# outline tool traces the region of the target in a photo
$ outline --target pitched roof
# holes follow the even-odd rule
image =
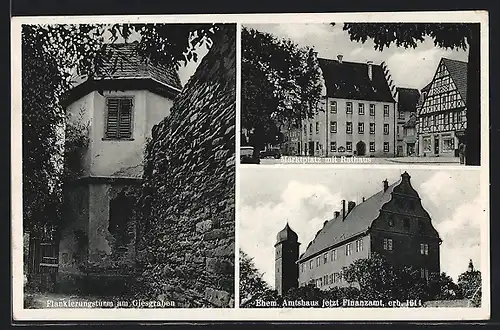
[[[344,220],[342,220],[342,214],[335,218],[327,221],[323,227],[309,245],[304,253],[299,258],[300,262],[332,246],[340,243],[366,231],[371,225],[373,220],[378,217],[381,207],[391,199],[391,194],[393,190],[401,181],[401,179],[389,186],[385,192],[383,189],[355,207],[349,212]]]
[[[319,64],[322,71],[326,87],[328,97],[343,98],[348,99],[372,101],[394,102],[388,83],[386,80],[382,67],[379,65],[372,64],[372,80],[369,79],[368,72],[368,64],[364,63],[358,63],[333,60],[330,59],[318,58]]]
[[[174,67],[168,67],[161,64],[154,64],[139,55],[136,49],[137,42],[132,43],[123,43],[107,44],[103,47],[105,51],[111,50],[111,57],[103,62],[101,67],[97,68],[97,73],[96,78],[118,79],[129,78],[150,78],[179,90],[182,88],[180,80],[177,71]]]
[[[416,125],[416,116],[411,116],[405,124],[403,124],[403,127],[408,128],[417,126]]]
[[[445,58],[441,58],[455,84],[462,98],[465,103],[467,102],[467,71],[468,63],[466,62]]]
[[[417,89],[397,87],[397,93],[398,111],[416,111],[416,107],[420,97],[420,93]]]
[[[422,94],[423,92],[427,92],[430,88],[432,84],[432,81],[430,82],[425,86],[421,89]]]

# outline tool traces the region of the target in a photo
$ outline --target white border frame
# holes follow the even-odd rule
[[[12,273],[13,287],[12,296],[13,320],[18,321],[74,321],[78,320],[141,321],[199,321],[249,320],[328,321],[343,320],[372,321],[405,320],[485,320],[490,318],[490,295],[489,188],[489,137],[488,133],[489,121],[489,40],[488,15],[487,11],[436,11],[428,12],[337,13],[267,14],[166,15],[88,16],[67,16],[15,17],[11,19],[12,115],[11,127],[12,159],[11,163],[12,173],[12,230],[11,234],[13,264]],[[439,308],[397,309],[390,308],[304,309],[285,308],[281,309],[238,309],[239,256],[235,254],[235,308],[213,309],[23,309],[23,283],[22,186],[21,91],[21,24],[57,24],[110,23],[198,23],[202,22],[237,23],[237,66],[236,163],[239,167],[240,117],[240,68],[241,42],[239,36],[241,24],[262,23],[325,23],[336,22],[445,22],[481,23],[481,124],[482,130],[480,167],[453,166],[411,165],[406,164],[396,165],[324,165],[329,166],[365,169],[374,166],[381,169],[403,167],[408,169],[415,168],[459,170],[479,170],[481,179],[480,185],[485,217],[489,221],[481,229],[482,266],[483,270],[482,308]],[[236,177],[236,197],[235,252],[239,251],[238,227],[239,223],[239,173],[237,166]],[[315,167],[323,165],[295,165],[269,165],[276,169],[295,167]]]

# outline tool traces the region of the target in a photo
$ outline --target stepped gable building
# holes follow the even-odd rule
[[[298,153],[302,155],[331,157],[336,156],[374,156],[391,157],[395,155],[396,149],[395,130],[395,94],[396,90],[385,63],[377,65],[370,61],[366,63],[346,62],[340,54],[337,60],[318,58],[323,80],[323,95],[314,118],[303,121],[300,138],[301,142],[297,142]]]
[[[467,128],[466,112],[467,92],[467,62],[460,61],[442,58],[439,64],[435,74],[426,91],[421,104],[418,108],[418,120],[419,156],[458,156],[458,150],[461,143],[465,143],[465,132]]]
[[[134,232],[130,223],[134,201],[126,193],[127,188],[139,185],[141,181],[144,148],[154,126],[169,115],[174,99],[182,88],[177,71],[159,64],[154,64],[139,56],[135,48],[136,43],[130,44],[113,44],[105,45],[105,51],[110,51],[111,56],[95,68],[96,73],[93,78],[82,77],[82,82],[71,90],[66,96],[63,103],[69,116],[69,121],[88,125],[89,144],[81,158],[82,175],[67,186],[65,192],[65,222],[62,226],[59,250],[59,273],[62,278],[80,274],[79,266],[85,263],[99,264],[112,261],[132,262],[135,251],[134,246]]]
[[[428,278],[433,273],[440,274],[440,248],[441,240],[427,211],[423,208],[418,192],[412,187],[409,174],[404,172],[399,181],[389,185],[388,181],[384,179],[382,188],[379,192],[357,205],[352,201],[342,201],[342,210],[334,212],[333,218],[324,222],[323,228],[319,230],[304,252],[296,261],[299,273],[298,278],[298,286],[304,286],[311,283],[322,289],[328,289],[335,286],[345,286],[349,284],[343,279],[342,269],[358,259],[369,258],[374,253],[383,254],[393,265],[406,265],[413,266],[420,270],[421,278]],[[292,261],[287,265],[281,265],[285,260],[280,260],[280,267],[292,267]],[[277,272],[277,281],[284,276]]]
[[[417,89],[397,87],[396,89],[397,111],[397,127],[396,131],[397,147],[397,156],[411,156],[416,155],[417,134],[415,128],[417,112],[417,104],[420,97],[420,93]]]
[[[299,249],[298,236],[290,227],[288,223],[287,223],[284,229],[277,234],[277,238],[275,246],[275,288],[278,292],[281,295],[290,289],[298,286],[298,266],[296,262],[299,256]]]

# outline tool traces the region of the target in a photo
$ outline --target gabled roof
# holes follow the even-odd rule
[[[403,124],[403,127],[408,128],[417,126],[416,125],[416,116],[411,116],[405,124]]]
[[[367,231],[375,219],[379,216],[379,212],[383,205],[391,200],[391,194],[393,190],[401,181],[401,179],[389,186],[385,192],[383,189],[363,202],[356,206],[349,212],[344,220],[342,220],[342,214],[335,218],[328,221],[324,226],[317,234],[304,253],[299,258],[300,262],[334,245],[340,244],[356,235],[361,234]]]
[[[421,91],[422,93],[427,92],[428,92],[432,84],[432,81],[430,82],[425,86],[421,89]]]
[[[442,61],[446,67],[457,88],[457,89],[461,96],[463,101],[466,103],[467,101],[467,71],[468,63],[466,62],[444,58],[442,58]]]
[[[133,78],[150,78],[179,90],[182,88],[180,79],[175,68],[166,66],[159,64],[153,64],[149,61],[139,55],[136,49],[138,42],[132,43],[124,43],[106,44],[103,50],[112,52],[109,60],[103,62],[102,66],[96,70],[97,72],[96,78],[112,79]]]
[[[372,64],[372,80],[369,79],[368,72],[368,64],[364,63],[358,63],[333,60],[330,59],[318,58],[319,64],[322,71],[328,97],[372,101],[394,102],[389,86],[384,74],[382,67],[379,65]]]
[[[397,87],[397,93],[398,111],[407,111],[412,112],[416,111],[416,107],[420,97],[420,93],[417,89]]]

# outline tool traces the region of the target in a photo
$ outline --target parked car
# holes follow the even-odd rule
[[[271,157],[277,159],[281,158],[281,153],[279,148],[270,148],[260,151],[260,158],[266,158]]]
[[[260,159],[257,157],[255,157],[254,147],[250,146],[241,146],[240,149],[240,163],[243,164],[260,164]]]

